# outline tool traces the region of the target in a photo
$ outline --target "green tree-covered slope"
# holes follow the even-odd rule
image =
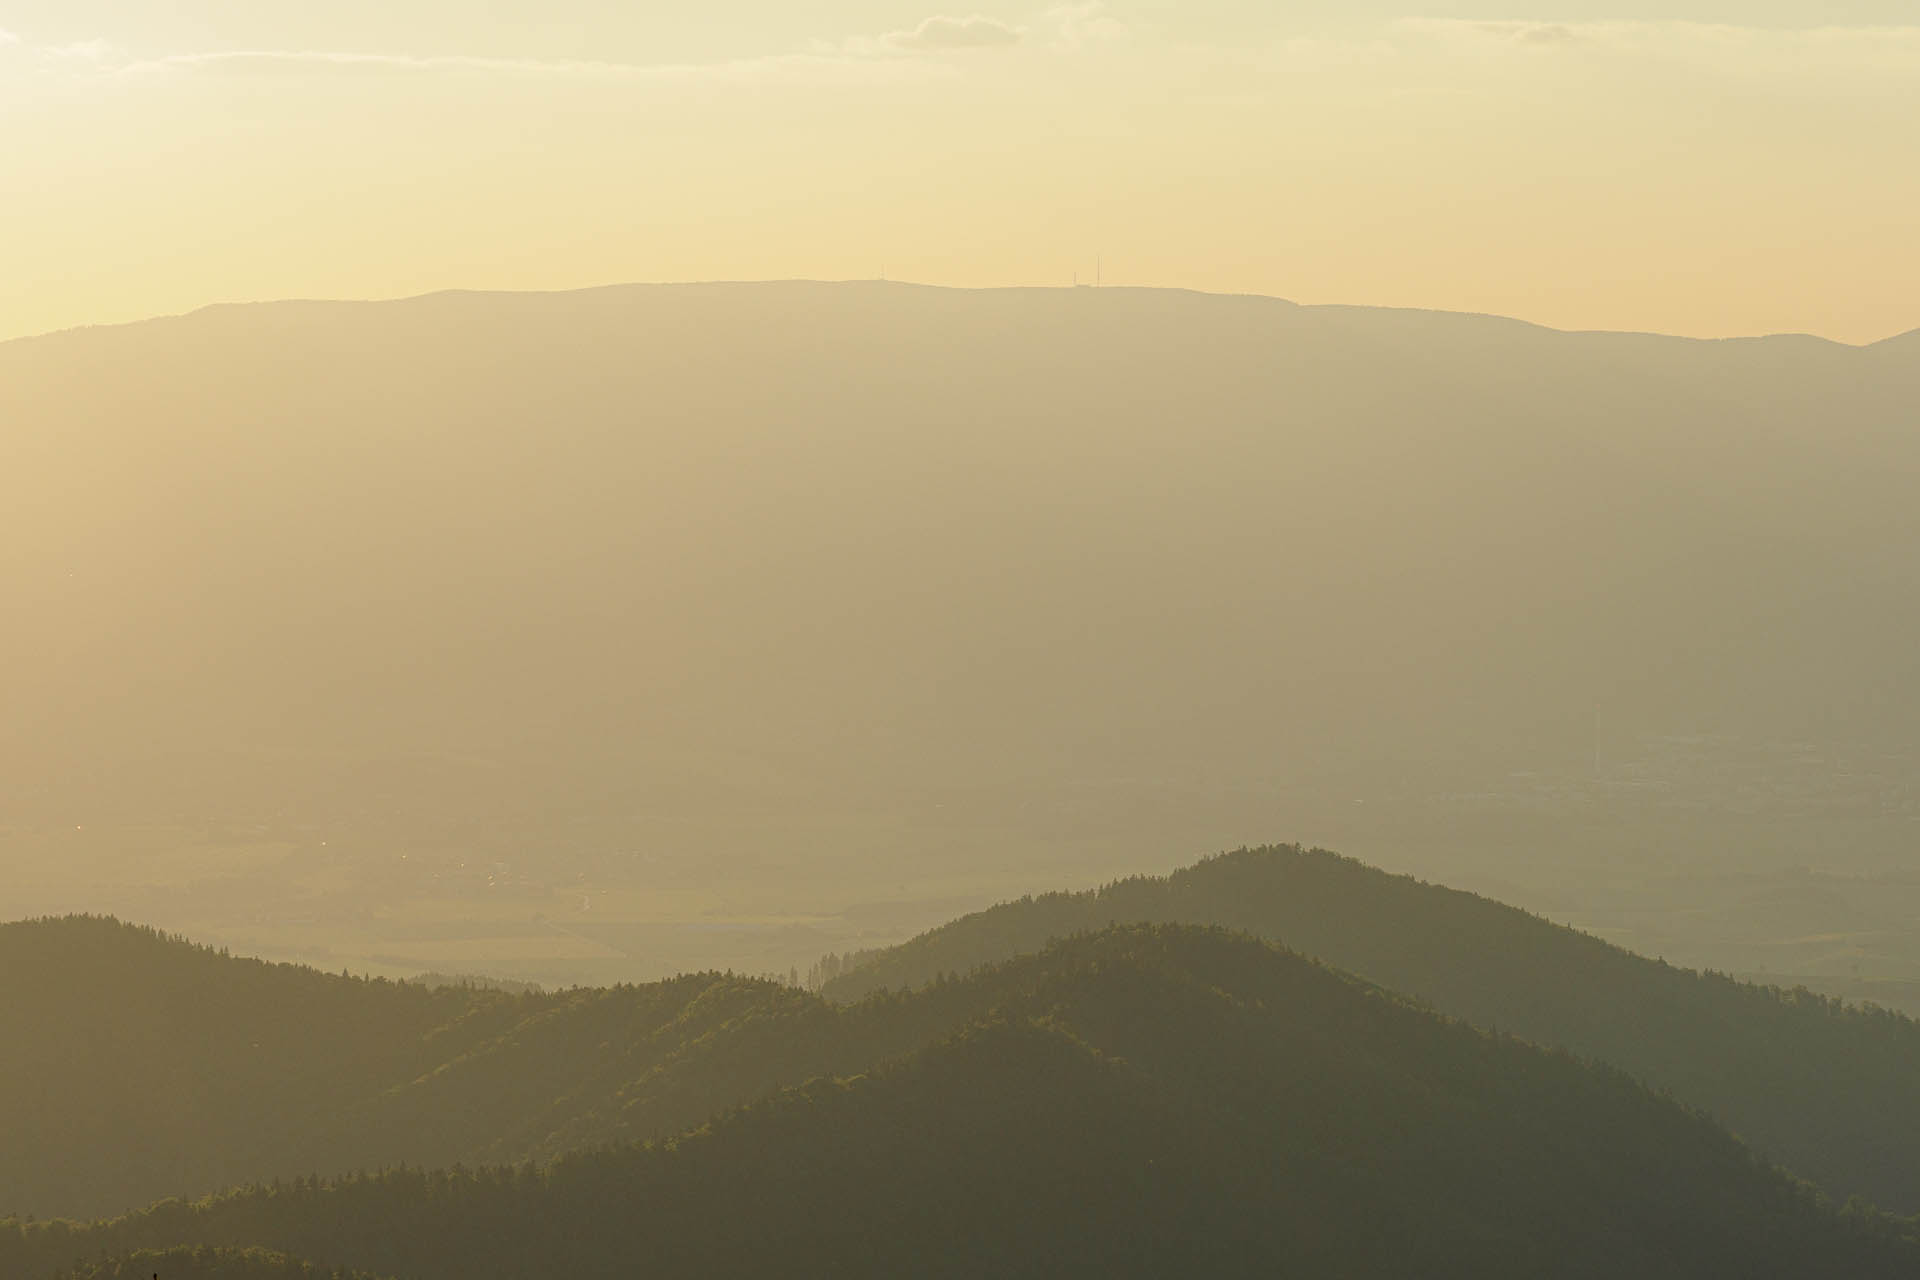
[[[1920,1264],[1909,1226],[1867,1213],[1837,1214],[1709,1121],[1616,1072],[1435,1016],[1368,985],[1247,937],[1187,927],[1121,927],[873,1008],[922,1006],[931,1021],[974,1009],[949,1036],[865,1075],[789,1088],[670,1142],[605,1148],[541,1167],[381,1175],[244,1190],[197,1203],[172,1202],[91,1228],[10,1223],[0,1229],[0,1274],[49,1277],[74,1258],[188,1244],[265,1248],[412,1280],[548,1275],[577,1280],[634,1276],[1167,1275],[1703,1277],[1910,1276]]]
[[[860,956],[825,988],[830,997],[850,1001],[884,988],[905,988],[1043,947],[1050,940],[1128,920],[1222,925],[1265,937],[1470,1022],[1611,1063],[1711,1114],[1768,1155],[1842,1199],[1858,1193],[1897,1213],[1920,1208],[1920,1025],[1902,1016],[1675,968],[1482,897],[1388,874],[1325,851],[1276,846],[1221,855],[1164,878],[1135,877],[1086,893],[1063,893],[1012,902],[960,919],[896,948]]]

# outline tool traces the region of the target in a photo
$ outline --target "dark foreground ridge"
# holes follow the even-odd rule
[[[1717,1118],[1757,1149],[1841,1200],[1857,1193],[1896,1213],[1911,1210],[1920,1118],[1920,1027],[1905,1019],[1674,969],[1484,899],[1388,875],[1329,854],[1282,848],[1230,854],[1168,878],[1126,881],[1095,894],[1049,896],[968,917],[896,951],[875,954],[829,989],[834,998],[873,993],[844,1008],[790,987],[711,972],[640,986],[517,994],[458,987],[435,991],[229,957],[118,922],[82,918],[0,926],[0,971],[36,976],[16,985],[0,1050],[0,1212],[85,1218],[109,1216],[171,1196],[194,1198],[240,1184],[378,1168],[516,1165],[604,1145],[664,1139],[813,1077],[852,1077],[925,1048],[986,1011],[978,984],[942,984],[912,996],[882,993],[1041,948],[1047,940],[1131,919],[1221,925],[1268,937],[1454,1016],[1620,1067]]]
[[[848,1002],[885,988],[904,989],[1042,948],[1049,940],[1132,920],[1223,926],[1270,939],[1467,1021],[1615,1065],[1715,1116],[1750,1143],[1841,1199],[1858,1194],[1899,1213],[1920,1209],[1920,1074],[1920,1024],[1889,1012],[1853,1008],[1803,991],[1782,991],[1668,966],[1486,898],[1386,873],[1326,851],[1282,846],[1225,854],[1169,876],[1130,878],[1091,892],[1051,894],[1009,903],[957,920],[898,947],[857,957],[851,970],[826,985],[828,996]]]
[[[378,1175],[247,1189],[196,1203],[171,1202],[94,1227],[0,1226],[0,1275],[44,1278],[79,1259],[184,1245],[262,1248],[408,1280],[547,1275],[579,1280],[634,1276],[1177,1275],[1700,1277],[1912,1276],[1920,1260],[1909,1226],[1863,1211],[1838,1213],[1713,1124],[1618,1073],[1434,1016],[1364,983],[1247,937],[1185,927],[1131,926],[1083,937],[961,980],[867,1003],[840,1018],[949,1024],[946,1035],[867,1074],[792,1087],[668,1142],[603,1148],[540,1167]]]

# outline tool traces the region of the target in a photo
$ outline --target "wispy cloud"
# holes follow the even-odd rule
[[[1461,67],[1507,60],[1540,68],[1562,58],[1576,58],[1592,67],[1643,65],[1685,75],[1709,75],[1768,91],[1861,93],[1904,92],[1920,73],[1920,25],[1786,28],[1662,20],[1559,23],[1409,18],[1393,23],[1391,45],[1396,56]]]
[[[594,60],[500,58],[452,54],[425,55],[326,49],[243,49],[132,56],[101,40],[56,47],[30,45],[0,30],[0,46],[33,58],[49,69],[126,78],[192,74],[425,75],[649,82],[857,78],[885,78],[941,72],[937,62],[913,56],[1012,47],[1024,39],[1025,29],[987,17],[931,17],[914,28],[835,44],[820,42],[801,52],[699,63],[636,63]]]
[[[122,54],[111,43],[104,40],[97,39],[58,45],[36,47],[34,53],[44,62],[72,66],[98,66],[124,60]]]
[[[921,53],[1009,48],[1020,43],[1025,35],[1024,29],[994,18],[976,14],[965,17],[932,16],[911,29],[891,32],[879,37],[877,43],[881,48],[900,53]]]
[[[915,27],[872,36],[857,36],[841,41],[816,41],[814,47],[818,52],[834,52],[857,57],[926,57],[934,55],[1011,50],[1024,47],[1042,51],[1070,51],[1113,40],[1126,33],[1125,25],[1107,15],[1102,0],[1082,0],[1033,13],[1026,22],[1014,22],[977,13],[964,17],[938,15],[925,19]]]
[[[1765,27],[1682,21],[1600,21],[1575,23],[1409,18],[1397,22],[1400,31],[1430,38],[1487,46],[1582,47],[1646,53],[1738,54],[1792,53],[1875,59],[1887,56],[1904,57],[1920,51],[1920,26],[1829,26],[1806,28]]]
[[[1023,50],[1032,55],[1081,52],[1121,42],[1130,32],[1099,0],[1075,0],[1028,12],[1018,21],[977,13],[935,14],[910,27],[847,39],[819,40],[797,52],[703,63],[664,64],[316,49],[255,49],[132,55],[102,40],[47,47],[0,28],[0,53],[10,65],[25,59],[45,76],[143,78],[195,75],[312,76],[374,75],[545,79],[643,84],[755,82],[838,83],[955,75],[974,54]],[[1525,56],[1526,65],[1555,57],[1644,61],[1804,83],[1816,73],[1830,81],[1857,73],[1920,74],[1920,25],[1783,29],[1675,21],[1555,22],[1404,18],[1353,33],[1300,34],[1273,45],[1236,50],[1242,60],[1305,70],[1419,60],[1437,65]]]
[[[1561,23],[1509,22],[1483,22],[1475,24],[1488,33],[1522,45],[1549,46],[1576,43],[1583,39],[1573,26]]]
[[[557,76],[626,76],[671,73],[692,68],[634,65],[594,61],[513,59],[449,55],[425,56],[319,50],[276,50],[254,49],[168,55],[129,62],[121,69],[134,72],[164,70],[213,70],[250,71],[295,69],[390,72],[468,72],[499,75]]]
[[[413,54],[355,50],[263,48],[133,55],[101,39],[61,46],[36,46],[0,28],[0,49],[36,60],[47,73],[124,78],[155,78],[172,75],[429,75],[645,82],[860,79],[948,73],[949,55],[1011,50],[1026,45],[1055,50],[1072,49],[1124,33],[1122,25],[1106,15],[1100,0],[1086,0],[1039,11],[1027,25],[979,13],[929,16],[913,27],[835,41],[818,40],[799,52],[701,63],[658,64],[589,60],[500,58],[452,54]]]
[[[1076,48],[1117,40],[1129,34],[1126,24],[1108,14],[1103,0],[1080,0],[1049,9],[1043,16],[1055,34],[1055,43],[1063,47]]]
[[[60,62],[66,71],[118,79],[158,79],[190,75],[339,77],[344,76],[420,76],[647,84],[789,81],[795,82],[893,79],[938,68],[913,69],[912,60],[858,58],[842,52],[808,52],[689,64],[651,64],[585,60],[496,58],[462,55],[416,55],[358,51],[253,49],[187,53],[131,58],[102,46],[77,46],[57,60],[52,50],[34,50],[45,64]]]

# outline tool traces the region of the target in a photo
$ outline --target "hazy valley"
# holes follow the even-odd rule
[[[1895,0],[1309,0],[969,0],[449,3],[444,0],[5,0],[0,41],[0,1280],[1236,1280],[1913,1280],[1920,1275],[1920,456],[1920,15]]]
[[[0,345],[0,481],[11,524],[0,837],[10,866],[0,915],[107,911],[262,954],[397,976],[428,970],[600,984],[710,966],[784,975],[824,953],[887,944],[1004,896],[1102,880],[1284,832],[1536,909],[1676,963],[1811,980],[1899,1005],[1920,979],[1920,891],[1905,863],[1920,821],[1920,772],[1903,736],[1920,700],[1903,639],[1915,621],[1912,404],[1920,385],[1920,343],[1726,342],[1553,332],[1502,320],[1137,290],[951,292],[885,284],[769,284],[246,307]]]

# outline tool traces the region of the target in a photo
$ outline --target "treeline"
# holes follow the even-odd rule
[[[803,985],[807,990],[819,992],[825,989],[827,985],[852,972],[867,958],[879,954],[879,949],[863,949],[843,954],[836,952],[829,952],[811,965],[805,975]]]
[[[1714,1125],[1617,1072],[1438,1018],[1375,988],[1248,938],[1188,928],[1132,927],[1084,937],[963,980],[860,1006],[871,1023],[947,1024],[935,1041],[858,1076],[793,1086],[672,1140],[579,1152],[543,1166],[380,1174],[255,1187],[196,1203],[171,1202],[97,1226],[0,1224],[0,1275],[50,1277],[77,1259],[183,1245],[263,1249],[413,1280],[466,1280],[474,1275],[853,1276],[1284,1274],[1374,1277],[1421,1275],[1700,1278],[1913,1275],[1920,1259],[1913,1227],[1862,1209],[1838,1212]]]
[[[606,1144],[670,1137],[728,1109],[818,1076],[851,1076],[924,1047],[979,1010],[965,982],[936,983],[919,998],[890,994],[838,1009],[786,984],[707,973],[643,986],[521,996],[350,979],[229,957],[114,922],[82,919],[0,927],[0,964],[37,979],[20,985],[0,1045],[0,1212],[86,1218],[296,1173],[340,1174],[384,1166],[510,1165]],[[1920,1148],[1919,1037],[1910,1021],[1661,966],[1492,902],[1383,874],[1329,854],[1284,848],[1229,854],[1167,879],[1134,879],[1092,895],[1048,895],[955,922],[828,985],[831,996],[887,978],[906,985],[1122,918],[1212,921],[1267,935],[1467,1020],[1615,1064],[1711,1113],[1771,1157],[1842,1199],[1857,1193],[1898,1212],[1912,1207],[1917,1172],[1904,1153]]]
[[[516,995],[540,995],[545,993],[545,988],[537,982],[513,980],[470,974],[448,974],[435,971],[427,971],[406,979],[408,983],[435,989],[449,987],[467,988],[500,992]]]
[[[0,1034],[0,1211],[42,1214],[116,1212],[167,1194],[200,1193],[282,1169],[280,1160],[333,1115],[349,1111],[365,1097],[417,1077],[514,1018],[512,1000],[488,994],[339,976],[226,955],[155,931],[97,918],[77,917],[0,925],[0,970],[11,978]]]
[[[92,1262],[61,1273],[59,1280],[162,1280],[377,1280],[366,1273],[332,1268],[319,1268],[310,1263],[261,1249],[218,1249],[201,1246],[139,1251],[129,1255]]]
[[[673,1132],[745,1098],[716,1086],[679,1090],[669,1060],[749,1008],[819,1001],[785,987],[709,973],[647,986],[518,995],[466,986],[438,987],[348,977],[230,957],[151,930],[104,919],[79,917],[0,926],[0,971],[16,976],[0,1036],[0,1214],[87,1217],[116,1213],[169,1196],[196,1196],[244,1182],[303,1172],[334,1173],[398,1163],[512,1162],[630,1136]],[[637,1087],[665,1110],[660,1126],[626,1109]]]
[[[1219,855],[1166,877],[1134,877],[1092,891],[1028,897],[962,918],[891,950],[874,953],[823,988],[828,997],[848,1002],[882,989],[905,989],[1044,947],[1049,940],[1100,929],[1116,922],[1149,921],[1222,926],[1263,936],[1475,1024],[1613,1064],[1711,1114],[1768,1155],[1842,1199],[1859,1194],[1895,1212],[1920,1211],[1920,1103],[1920,1023],[1886,1010],[1854,1007],[1801,990],[1784,991],[1666,965],[1489,899],[1389,874],[1323,850],[1280,845]]]
[[[241,1183],[390,1166],[513,1164],[606,1144],[671,1136],[728,1109],[820,1074],[852,1074],[925,1044],[954,1025],[925,1007],[886,1000],[848,1014],[786,983],[709,972],[638,986],[515,995],[468,987],[428,988],[237,959],[114,920],[78,918],[0,927],[0,966],[26,975],[0,1041],[0,1215],[85,1218],[112,1215],[168,1197],[196,1197]]]
[[[981,1013],[975,984],[937,980],[916,996],[882,993],[842,1008],[781,983],[706,973],[643,986],[524,995],[357,980],[233,958],[113,922],[82,919],[0,927],[0,964],[36,979],[19,985],[0,1046],[0,1212],[88,1218],[249,1182],[390,1166],[515,1165],[602,1145],[663,1139],[814,1076],[853,1076],[919,1050]],[[1917,1026],[1904,1019],[1662,966],[1492,902],[1383,874],[1329,854],[1285,848],[1228,854],[1167,879],[1134,879],[1092,895],[1048,895],[955,922],[828,985],[831,996],[888,978],[907,986],[1116,920],[1167,918],[1216,922],[1278,939],[1450,1014],[1616,1065],[1712,1114],[1766,1154],[1842,1199],[1857,1193],[1896,1212],[1911,1208],[1919,1173],[1904,1156],[1920,1146]]]

